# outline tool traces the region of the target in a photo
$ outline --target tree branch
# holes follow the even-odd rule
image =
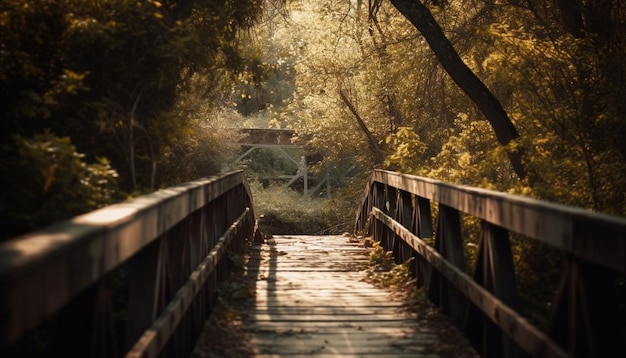
[[[369,146],[371,150],[374,155],[375,164],[379,164],[383,162],[384,158],[384,154],[374,137],[367,127],[365,123],[352,103],[341,88],[339,90],[339,94],[343,102],[348,107],[350,111],[354,116],[359,126],[367,138]]]
[[[469,68],[462,60],[428,8],[419,0],[389,0],[422,34],[442,66],[454,81],[472,100],[490,123],[500,144],[505,145],[518,138],[519,134],[501,104],[486,86]],[[521,179],[526,178],[527,172],[522,160],[523,151],[519,149],[510,149],[507,153],[514,170]]]

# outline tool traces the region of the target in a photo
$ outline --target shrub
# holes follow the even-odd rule
[[[260,230],[267,234],[313,234],[325,232],[327,226],[322,218],[322,209],[326,201],[325,199],[312,199],[302,195],[288,188],[272,185],[264,189],[262,184],[257,181],[251,181],[250,185],[253,195],[256,214],[260,218],[259,222]]]
[[[3,149],[6,160],[0,169],[4,187],[12,189],[2,191],[0,198],[0,225],[4,239],[43,227],[64,219],[113,203],[117,194],[117,172],[113,170],[106,158],[99,158],[93,163],[86,163],[83,154],[78,153],[68,137],[60,138],[47,131],[30,138],[15,136],[15,147]]]

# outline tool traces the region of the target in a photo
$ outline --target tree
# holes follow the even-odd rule
[[[86,163],[84,154],[78,153],[68,137],[59,138],[48,131],[30,138],[14,136],[16,155],[5,159],[0,172],[11,190],[3,190],[0,196],[0,240],[38,228],[72,216],[110,204],[119,199],[117,189],[117,173],[105,158],[99,158],[93,163]]]
[[[249,29],[261,13],[261,3],[256,1],[142,1],[110,0],[95,2],[45,0],[34,6],[15,0],[8,0],[4,4],[2,30],[3,51],[0,55],[0,70],[3,80],[0,92],[7,106],[2,108],[4,143],[9,142],[10,133],[29,135],[46,128],[63,135],[69,135],[81,150],[109,156],[123,171],[122,183],[133,190],[138,187],[153,187],[154,167],[163,146],[171,140],[170,133],[176,134],[175,127],[185,127],[185,118],[173,119],[170,114],[178,96],[184,95],[187,82],[197,73],[217,81],[219,77],[245,70],[246,62],[240,48],[240,30]],[[208,86],[205,93],[212,92]]]
[[[626,196],[621,195],[626,170],[624,144],[624,87],[623,4],[615,1],[592,2],[582,1],[574,9],[584,28],[574,32],[563,17],[563,3],[553,0],[504,1],[497,4],[482,0],[434,2],[394,2],[419,7],[420,14],[429,17],[426,28],[419,32],[391,2],[371,1],[368,9],[375,17],[360,16],[360,1],[336,3],[321,0],[314,5],[292,5],[293,22],[301,26],[292,30],[302,45],[296,63],[296,94],[291,113],[297,113],[290,122],[310,145],[320,148],[327,160],[349,158],[367,169],[375,161],[370,146],[374,141],[384,153],[387,165],[402,166],[405,171],[470,184],[523,193],[555,201],[616,213],[625,213]],[[426,145],[425,152],[404,150],[421,141]],[[342,98],[340,84],[356,112],[358,118]],[[519,181],[515,172],[529,175],[529,181]],[[372,136],[364,135],[358,117]],[[408,126],[418,137],[406,136]],[[428,41],[429,30],[438,41]]]
[[[168,183],[165,175],[159,175],[159,166],[163,159],[180,152],[170,150],[181,137],[203,126],[183,115],[190,113],[178,109],[177,104],[192,91],[200,91],[201,101],[213,106],[224,97],[224,83],[250,68],[241,46],[247,32],[261,16],[263,3],[255,0],[241,1],[191,0],[143,1],[114,0],[92,1],[42,0],[35,4],[18,0],[4,0],[0,7],[0,101],[3,105],[0,109],[0,150],[5,163],[18,163],[15,135],[28,139],[48,130],[53,135],[68,139],[89,161],[107,157],[120,174],[119,180],[120,188],[128,192],[150,190]],[[0,181],[5,188],[16,183],[4,176]],[[198,77],[203,77],[203,87],[196,86]],[[185,157],[179,157],[179,161],[185,164]]]
[[[421,32],[442,65],[457,84],[473,101],[485,116],[490,123],[500,144],[507,145],[519,138],[519,134],[503,107],[493,94],[462,60],[427,7],[422,4],[420,0],[390,0],[393,5]],[[523,151],[517,147],[513,147],[508,150],[509,158],[515,171],[520,178],[524,179],[528,174],[522,159]]]

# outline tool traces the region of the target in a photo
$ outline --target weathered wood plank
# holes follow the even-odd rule
[[[309,236],[279,236],[253,248],[249,253],[256,259],[248,261],[245,274],[256,293],[251,307],[246,310],[240,328],[243,335],[240,339],[241,344],[249,344],[249,356],[260,357],[336,356],[363,357],[439,357],[436,347],[442,343],[441,338],[431,329],[420,325],[416,314],[408,312],[402,303],[394,299],[389,291],[375,287],[364,281],[367,257],[369,250],[349,242],[349,238],[338,236],[319,237]],[[462,345],[467,357],[476,354],[466,345]],[[361,261],[362,265],[355,265],[354,261]]]

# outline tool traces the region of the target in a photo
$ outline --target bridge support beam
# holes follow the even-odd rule
[[[279,144],[240,144],[244,147],[249,147],[245,152],[238,157],[222,171],[225,172],[235,169],[243,160],[251,155],[255,150],[262,149],[268,149],[276,152],[291,162],[295,166],[296,172],[295,174],[287,174],[265,179],[289,180],[284,186],[289,187],[290,186],[299,179],[303,179],[303,195],[305,196],[309,194],[308,190],[309,184],[308,168],[304,151],[302,155],[298,157],[295,157],[289,154],[285,149],[286,148],[302,149],[302,146]]]
[[[549,334],[560,344],[568,350],[572,357],[586,357],[591,356],[606,357],[615,355],[623,344],[620,340],[620,328],[616,313],[620,310],[615,293],[616,277],[608,270],[596,265],[567,257],[563,266],[562,275],[557,294],[556,303],[553,308],[549,330]]]

